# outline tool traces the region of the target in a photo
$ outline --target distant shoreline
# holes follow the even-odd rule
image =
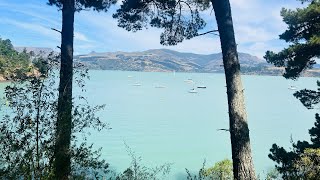
[[[171,73],[175,72],[176,73],[188,73],[193,74],[191,73],[200,74],[223,74],[224,76],[224,72],[194,72],[176,71],[146,71],[122,70],[117,70],[109,69],[111,70],[103,69],[89,69],[89,71],[111,71],[128,72],[136,72],[157,73]],[[316,71],[313,70],[315,69],[311,69],[311,71],[308,71],[302,74],[300,77],[311,78],[318,78],[320,74],[320,69]],[[272,74],[254,73],[241,73],[241,75],[252,76],[264,76],[277,77],[275,76],[283,77],[282,74]],[[5,83],[12,82],[12,80],[4,80],[0,78],[0,83]],[[319,73],[317,74],[312,74],[314,73]]]

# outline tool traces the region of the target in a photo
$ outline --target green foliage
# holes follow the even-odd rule
[[[46,76],[48,71],[48,62],[42,57],[40,56],[36,58],[32,61],[33,66],[38,70],[41,75]]]
[[[266,180],[280,180],[281,179],[280,174],[277,170],[278,169],[272,169],[268,171],[266,176]]]
[[[6,56],[8,57],[13,56],[18,54],[14,49],[14,48],[10,40],[8,39],[4,40],[0,39],[0,52],[1,56]]]
[[[96,11],[107,11],[111,5],[116,3],[118,1],[116,0],[93,0],[95,1],[89,0],[91,1],[85,0],[74,0],[75,2],[75,11],[80,11],[86,9],[92,9]],[[61,10],[63,6],[64,0],[49,0],[48,3],[50,5],[54,5],[58,7]]]
[[[317,84],[318,88],[317,91],[312,90],[308,90],[306,89],[295,92],[294,95],[297,99],[299,99],[304,106],[309,109],[313,109],[314,107],[314,105],[318,104],[320,101],[320,82],[318,81],[317,80]]]
[[[164,30],[160,37],[160,43],[164,45],[175,45],[181,42],[185,39],[190,39],[194,37],[199,35],[198,31],[204,28],[206,24],[204,20],[200,16],[199,11],[206,9],[210,6],[210,2],[206,0],[189,0],[183,1],[169,0],[165,1],[161,0],[125,0],[121,6],[113,16],[114,18],[118,19],[118,26],[130,31],[134,32],[142,29],[148,27],[149,24],[152,27],[163,28]]]
[[[0,166],[0,177],[6,179],[51,179],[54,177],[53,170],[53,163],[55,160],[54,153],[54,149],[57,109],[57,100],[58,96],[57,85],[57,76],[55,68],[58,64],[59,57],[52,54],[47,59],[42,58],[35,60],[40,64],[42,63],[47,64],[44,70],[46,77],[34,75],[30,76],[26,79],[22,80],[18,78],[13,80],[12,84],[6,87],[5,92],[6,100],[9,104],[1,110],[8,113],[0,121],[0,134],[1,138],[0,145],[0,159],[3,161]],[[76,101],[73,107],[72,142],[71,152],[72,166],[72,177],[86,177],[87,174],[92,174],[97,177],[99,175],[108,173],[108,165],[104,160],[100,160],[100,150],[94,150],[93,145],[86,144],[86,129],[93,129],[100,130],[106,127],[106,124],[100,121],[99,117],[94,114],[105,106],[99,106],[91,107],[83,96],[75,97]],[[81,70],[77,70],[76,84],[83,90],[84,82],[83,78],[86,77],[86,71]],[[78,137],[84,137],[80,140]]]
[[[320,150],[319,148],[315,149],[308,148],[304,150],[304,151],[294,163],[295,170],[296,168],[298,172],[298,179],[302,179],[315,180],[319,178],[320,168]]]
[[[293,144],[293,151],[287,151],[282,147],[280,147],[274,144],[271,149],[271,154],[269,154],[269,157],[278,164],[277,169],[285,178],[295,177],[299,176],[301,170],[297,168],[295,164],[303,152],[308,148],[320,148],[320,117],[318,113],[315,116],[316,121],[311,129],[309,129],[309,133],[311,138],[311,143],[304,141],[299,141]],[[320,102],[320,94],[319,87],[317,91],[304,89],[294,93],[294,96],[301,101],[302,104],[309,109],[315,108],[313,107]],[[317,82],[318,86],[320,86],[320,82]]]
[[[6,80],[10,80],[14,78],[21,78],[21,79],[25,78],[33,72],[34,68],[32,67],[30,59],[31,55],[24,50],[24,51],[20,53],[14,50],[14,48],[10,40],[2,40],[0,37],[0,77],[4,78]]]
[[[213,167],[206,169],[204,173],[205,173],[205,176],[210,178],[211,179],[228,180],[232,180],[233,178],[233,172],[232,161],[228,160],[230,159],[226,159],[216,163]]]
[[[187,174],[187,179],[190,180],[232,180],[233,178],[233,168],[232,161],[228,160],[230,159],[225,159],[223,160],[218,162],[212,167],[206,169],[205,166],[205,162],[203,163],[203,167],[199,170],[198,175],[192,175],[186,168]]]
[[[300,76],[301,73],[306,69],[311,68],[315,63],[315,59],[320,57],[320,20],[319,16],[320,12],[320,1],[316,0],[310,1],[302,0],[302,2],[310,2],[306,8],[299,8],[295,10],[282,9],[281,14],[284,22],[288,25],[288,29],[284,33],[280,35],[280,39],[284,40],[292,44],[287,48],[278,53],[275,53],[271,51],[267,51],[264,57],[268,62],[273,64],[278,67],[285,67],[284,77],[294,79]]]
[[[276,168],[282,175],[283,179],[290,179],[295,178],[301,174],[301,170],[296,166],[296,162],[301,156],[305,151],[306,149],[311,148],[315,149],[320,147],[319,139],[320,137],[320,119],[319,114],[316,114],[316,119],[315,126],[308,130],[311,137],[311,143],[310,143],[306,141],[298,141],[297,143],[293,143],[293,146],[291,151],[287,151],[283,147],[279,147],[275,143],[270,150],[269,158],[277,163]]]
[[[153,168],[147,167],[142,165],[141,162],[142,161],[141,157],[137,157],[133,151],[126,145],[127,151],[132,160],[131,162],[131,166],[124,171],[124,172],[119,174],[115,177],[109,179],[122,180],[158,180],[165,179],[166,175],[170,173],[171,164],[164,164],[160,166]]]
[[[308,6],[304,8],[293,10],[282,9],[281,14],[285,23],[288,25],[288,29],[284,33],[280,35],[280,38],[290,43],[289,47],[278,53],[275,53],[270,51],[266,52],[265,57],[269,63],[272,63],[276,66],[281,67],[285,67],[284,77],[294,79],[298,78],[303,71],[308,68],[312,68],[312,65],[315,64],[315,59],[320,57],[320,20],[319,16],[320,12],[320,0],[299,0],[303,3],[309,2]],[[320,117],[317,113],[315,117],[316,119],[315,126],[308,131],[311,137],[311,143],[304,141],[299,141],[293,144],[292,150],[288,151],[274,144],[268,157],[277,163],[276,168],[284,179],[299,179],[303,178],[312,179],[312,175],[308,176],[308,172],[304,172],[305,167],[302,169],[296,162],[305,163],[303,157],[309,156],[309,148],[315,149],[320,147]],[[295,97],[300,100],[303,105],[309,109],[313,109],[314,105],[320,102],[319,88],[317,91],[304,89],[299,91],[294,94]],[[318,82],[318,86],[320,86],[320,82]]]

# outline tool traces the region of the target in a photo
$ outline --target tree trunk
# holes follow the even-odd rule
[[[240,64],[238,59],[237,46],[235,40],[230,4],[229,0],[211,0],[214,9],[219,32],[223,57],[223,62],[225,71],[227,90],[228,104],[229,114],[230,130],[232,151],[233,167],[234,179],[239,180],[251,180],[256,179],[252,158],[251,151],[248,125],[244,99],[244,91],[242,85],[240,71]]]
[[[71,170],[71,164],[70,145],[71,141],[72,109],[72,90],[73,68],[73,44],[74,22],[75,0],[63,0],[62,17],[62,29],[61,36],[62,34],[61,53],[61,58],[60,81],[59,87],[58,110],[58,114],[56,130],[55,154],[55,158],[54,169],[55,179],[64,180],[69,178]]]

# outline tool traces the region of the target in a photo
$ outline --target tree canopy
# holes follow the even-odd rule
[[[92,9],[98,11],[107,11],[111,5],[116,3],[118,1],[116,0],[96,0],[92,1],[84,0],[75,0],[75,11],[80,11],[86,9]],[[53,5],[57,6],[61,11],[63,7],[64,0],[47,0],[49,1],[48,3],[49,5]]]
[[[206,25],[206,23],[200,16],[200,11],[206,9],[210,6],[210,1],[206,0],[188,0],[184,1],[176,0],[145,0],[125,0],[121,6],[113,16],[114,18],[118,19],[118,26],[130,31],[134,32],[150,26],[164,29],[160,36],[160,43],[163,45],[175,45],[181,42],[185,39],[190,39],[194,37],[199,35],[198,31],[203,29]]]
[[[297,8],[296,10],[292,10],[283,8],[281,11],[281,15],[283,18],[283,20],[288,26],[287,30],[282,34],[279,37],[289,43],[290,43],[289,47],[284,49],[280,52],[276,53],[272,51],[267,51],[264,57],[268,62],[273,64],[278,67],[285,67],[285,71],[284,76],[286,78],[296,79],[305,70],[312,67],[316,62],[315,60],[320,57],[320,0],[299,0],[303,3],[309,2],[310,3],[307,7],[303,8]]]
[[[280,39],[284,40],[290,44],[288,48],[286,48],[279,53],[275,53],[271,51],[267,51],[265,57],[268,62],[280,67],[285,67],[284,78],[294,79],[298,78],[305,69],[312,68],[316,61],[316,59],[320,57],[320,0],[299,0],[303,3],[310,3],[304,8],[299,8],[292,10],[283,8],[281,11],[281,16],[283,17],[283,21],[288,25],[288,29],[280,35]],[[315,161],[311,163],[309,160],[315,160],[319,159],[318,149],[320,146],[320,117],[318,113],[315,116],[316,121],[314,127],[309,130],[309,133],[311,137],[311,143],[306,141],[299,141],[293,144],[292,150],[288,151],[274,143],[270,151],[269,158],[278,164],[276,167],[284,179],[294,179],[314,177],[314,169],[306,171],[304,166],[309,163],[313,166],[315,164],[319,165],[319,163]],[[295,92],[294,95],[306,108],[311,109],[320,102],[320,94],[319,87],[317,91],[305,89]],[[318,87],[320,86],[320,82],[318,82]]]
[[[0,38],[0,81],[3,80],[9,80],[16,77],[24,78],[34,70],[36,69],[36,67],[32,62],[32,57],[31,59],[32,52],[28,54],[26,50],[25,50],[21,52],[17,52],[14,48],[10,40],[8,39],[4,40]]]

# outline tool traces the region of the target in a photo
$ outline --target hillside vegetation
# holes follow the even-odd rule
[[[224,71],[222,59],[222,53],[218,53],[205,55],[201,54],[187,53],[179,52],[167,49],[154,49],[140,52],[110,52],[102,53],[92,52],[88,54],[75,56],[75,61],[81,62],[91,69],[113,70],[134,71],[159,72],[189,72],[212,73],[223,73]],[[285,68],[277,68],[270,65],[264,60],[246,53],[239,53],[239,57],[241,68],[241,72],[244,74],[259,75],[281,75]],[[303,75],[306,76],[316,76],[320,74],[319,69],[307,70]]]
[[[32,62],[33,56],[34,58],[34,53],[32,52],[26,52],[28,51],[24,50],[21,52],[16,51],[13,46],[10,40],[8,39],[4,40],[0,38],[0,81],[6,81],[11,80],[14,78],[23,78],[31,74],[36,73],[37,73],[37,68]]]

